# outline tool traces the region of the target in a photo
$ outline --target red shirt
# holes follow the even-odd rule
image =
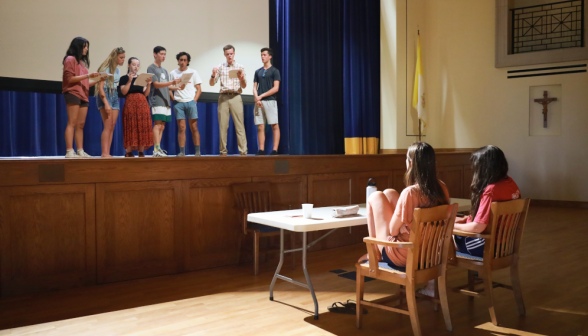
[[[473,222],[486,224],[489,224],[491,205],[492,202],[496,202],[507,201],[521,198],[521,194],[517,185],[511,177],[507,176],[506,178],[494,184],[488,185],[481,196],[480,203],[475,218]],[[471,223],[471,215],[469,221]]]
[[[86,75],[88,74],[88,71],[83,63],[84,62],[77,62],[74,56],[68,56],[65,60],[63,64],[63,71],[62,92],[72,94],[79,98],[83,101],[88,102],[89,100],[89,79],[87,78],[79,82],[71,84],[69,82],[70,78],[77,76]]]

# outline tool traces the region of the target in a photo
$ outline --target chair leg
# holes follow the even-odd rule
[[[526,314],[526,311],[523,299],[518,269],[518,260],[513,263],[511,267],[511,281],[513,290],[520,315],[523,316]]]
[[[253,235],[254,245],[253,257],[254,261],[254,275],[256,276],[258,275],[259,267],[259,232],[255,231],[254,232],[254,237]]]
[[[497,319],[494,306],[493,289],[493,284],[490,270],[485,270],[483,275],[484,285],[484,295],[486,298],[488,307],[492,322],[494,325],[498,325]]]
[[[444,318],[447,330],[452,332],[452,326],[450,313],[448,304],[447,293],[446,275],[442,275],[438,280],[438,291],[437,291],[441,306],[442,311]]]
[[[415,291],[415,287],[414,283],[409,282],[406,286],[406,297],[408,308],[409,314],[414,336],[422,336],[421,332],[416,302]]]
[[[290,232],[290,248],[293,249],[295,248],[295,232]],[[292,258],[292,270],[294,270],[296,265],[296,263],[295,256],[296,252],[292,252],[291,254]]]
[[[475,277],[475,271],[469,270],[468,271],[468,290],[470,291],[474,291],[475,289],[475,281],[474,283]],[[472,296],[468,296],[468,300],[471,301],[475,300],[474,299],[474,297]]]
[[[358,267],[356,270],[356,327],[358,328],[362,328],[363,309],[361,305],[361,300],[363,300],[364,292],[364,276],[360,274],[360,271]]]

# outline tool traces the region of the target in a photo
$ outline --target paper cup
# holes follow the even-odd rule
[[[303,218],[309,219],[312,218],[312,214],[313,204],[302,204],[303,214]]]

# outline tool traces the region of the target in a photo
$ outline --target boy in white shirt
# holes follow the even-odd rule
[[[180,153],[176,156],[181,157],[185,156],[185,148],[186,138],[185,134],[186,126],[186,119],[188,119],[195,148],[195,156],[201,156],[200,147],[200,137],[197,125],[198,116],[196,103],[201,94],[201,80],[196,70],[188,68],[191,57],[187,52],[180,52],[175,56],[178,62],[179,68],[174,70],[170,73],[170,80],[181,79],[183,74],[191,73],[192,75],[188,83],[182,85],[176,90],[170,90],[170,97],[175,101],[174,106],[178,127],[178,141],[180,148]]]

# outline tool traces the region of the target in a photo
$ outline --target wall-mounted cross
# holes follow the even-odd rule
[[[545,98],[541,99],[535,99],[534,101],[538,103],[543,105],[543,110],[542,112],[544,116],[544,128],[547,128],[547,122],[548,104],[552,102],[557,101],[557,98],[547,98],[548,96],[548,92],[544,91],[543,97]]]

